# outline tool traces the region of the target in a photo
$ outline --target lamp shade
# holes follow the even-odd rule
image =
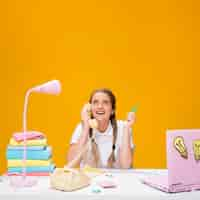
[[[60,93],[61,91],[61,85],[59,80],[51,80],[53,81],[49,81],[45,83],[32,88],[31,91],[34,92],[42,93],[51,94],[55,95]]]

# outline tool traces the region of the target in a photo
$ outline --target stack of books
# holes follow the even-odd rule
[[[8,175],[17,175],[26,172],[26,175],[33,176],[42,176],[49,175],[49,173],[53,172],[55,168],[55,166],[52,160],[52,149],[51,147],[47,145],[47,139],[43,133],[36,131],[27,131],[25,134],[21,132],[14,133],[8,144],[6,153],[7,163],[7,171]],[[24,141],[25,139],[26,137],[26,142]],[[26,158],[25,160],[23,159]]]

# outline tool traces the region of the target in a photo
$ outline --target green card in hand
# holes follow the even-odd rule
[[[136,105],[133,107],[132,107],[130,112],[137,112],[138,108],[138,104]]]

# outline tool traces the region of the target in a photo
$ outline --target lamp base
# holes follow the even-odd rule
[[[37,184],[37,180],[36,177],[31,177],[20,175],[16,176],[11,176],[9,177],[10,181],[10,185],[13,187],[19,188],[26,187],[31,187]]]

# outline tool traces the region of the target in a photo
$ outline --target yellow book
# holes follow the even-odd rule
[[[90,177],[90,178],[95,177],[104,173],[105,173],[105,171],[99,168],[90,167],[89,165],[85,165],[82,169],[82,171]]]
[[[50,160],[26,160],[26,166],[50,166],[48,165],[52,164],[52,159],[48,159]],[[12,159],[14,160],[7,160],[7,166],[10,167],[23,167],[24,165],[24,164],[23,160],[16,160]]]
[[[29,146],[46,146],[47,144],[47,139],[45,138],[41,139],[37,139],[29,140],[26,141],[28,147]],[[22,141],[18,142],[12,138],[11,137],[9,144],[15,146],[23,146],[24,144],[24,142]]]

